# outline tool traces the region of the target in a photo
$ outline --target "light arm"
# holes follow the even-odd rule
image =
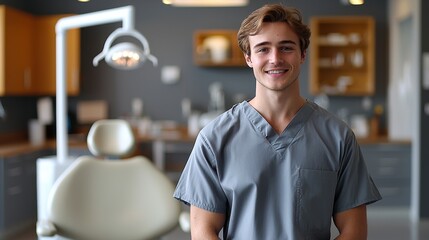
[[[117,8],[85,14],[67,17],[60,19],[56,25],[56,130],[57,152],[57,160],[61,163],[66,162],[68,157],[68,148],[67,129],[66,125],[67,121],[67,111],[66,76],[66,68],[67,64],[66,59],[66,34],[67,30],[110,23],[121,21],[124,29],[134,29],[134,8],[131,6]]]

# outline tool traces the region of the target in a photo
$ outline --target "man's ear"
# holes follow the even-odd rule
[[[246,54],[244,54],[244,57],[247,64],[251,69],[253,66],[250,55]]]
[[[301,55],[301,63],[305,63],[304,62],[306,58],[306,54],[307,54],[306,50],[304,50]]]

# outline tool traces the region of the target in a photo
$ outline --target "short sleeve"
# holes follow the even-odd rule
[[[350,131],[345,140],[343,151],[341,155],[341,165],[338,177],[338,181],[335,198],[334,213],[336,213],[359,206],[365,204],[370,204],[381,199],[381,196],[368,172],[363,156],[354,134]]]
[[[225,213],[226,211],[227,200],[219,181],[216,161],[212,149],[208,143],[207,139],[200,133],[197,138],[195,144],[177,185],[173,197],[186,203],[212,212]]]

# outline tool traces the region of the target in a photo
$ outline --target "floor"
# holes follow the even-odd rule
[[[386,239],[391,240],[429,240],[429,219],[422,221],[414,223],[409,220],[409,213],[407,209],[371,208],[371,205],[368,209],[368,240],[375,240],[377,239],[382,240]]]
[[[409,221],[408,212],[406,209],[390,209],[374,208],[368,207],[368,240],[429,240],[429,220],[413,224]],[[32,227],[15,236],[3,240],[36,240],[37,238],[35,234],[34,227]],[[186,240],[190,239],[189,234],[182,232],[180,228],[176,228],[175,230],[161,239],[162,240]],[[333,238],[335,235],[335,230],[333,230]],[[45,238],[47,240],[53,238]]]

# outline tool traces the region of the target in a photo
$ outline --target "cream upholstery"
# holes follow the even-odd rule
[[[97,159],[91,156],[81,156],[58,179],[51,190],[48,203],[48,219],[38,222],[37,231],[39,236],[51,236],[55,234],[74,239],[101,239],[105,240],[152,239],[165,234],[178,225],[180,212],[180,204],[172,196],[174,189],[172,182],[145,157],[138,156],[118,161],[104,160]],[[119,127],[120,131],[113,130],[109,133],[97,133],[98,130],[87,136],[94,139],[87,141],[100,154],[106,151],[111,155],[117,155],[120,149],[124,152],[129,153],[129,146],[117,146],[111,143],[104,144],[99,149],[97,142],[106,142],[107,135],[113,142],[119,139],[124,142],[131,142],[123,138],[125,135],[132,136],[124,133],[123,120],[104,120],[100,122],[96,122],[93,126],[104,130]],[[112,146],[105,149],[104,146]],[[118,133],[121,137],[116,137]]]
[[[134,150],[135,146],[135,139],[132,130],[130,126],[126,121],[118,119],[111,119],[107,120],[100,120],[96,122],[92,125],[90,130],[88,134],[87,141],[88,147],[92,154],[96,156],[103,156],[117,158],[128,155]]]

